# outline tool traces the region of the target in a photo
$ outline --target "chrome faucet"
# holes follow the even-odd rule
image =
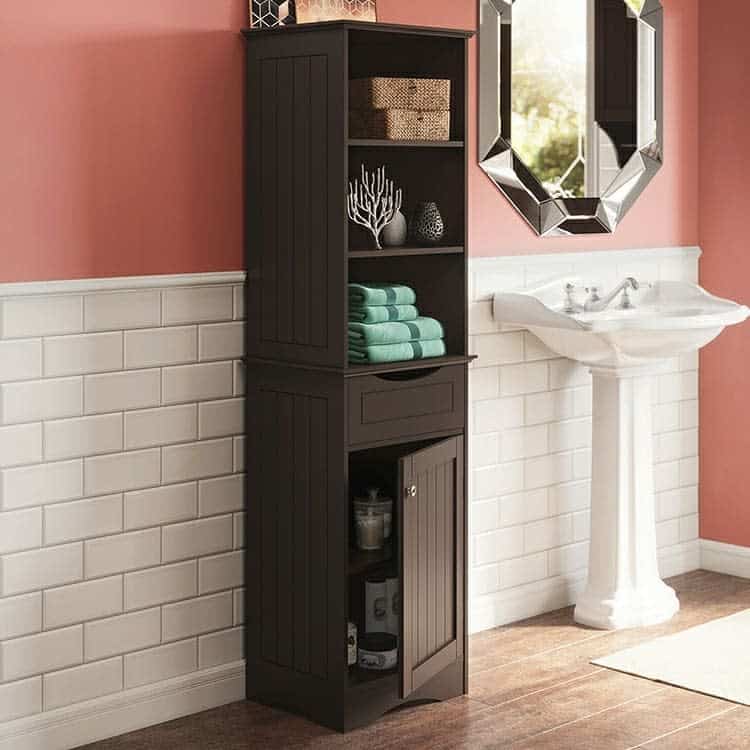
[[[623,310],[634,309],[635,306],[630,296],[630,291],[633,290],[637,291],[641,285],[634,277],[628,277],[623,281],[605,297],[600,297],[598,287],[594,286],[588,288],[589,296],[584,305],[585,312],[600,312],[606,310],[618,295],[623,294],[618,308]]]

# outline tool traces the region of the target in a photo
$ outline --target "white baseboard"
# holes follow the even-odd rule
[[[700,540],[701,550],[701,568],[706,570],[744,578],[750,578],[750,548],[737,546],[710,540]]]
[[[245,661],[240,661],[179,677],[166,681],[113,694],[72,706],[5,723],[0,725],[0,750],[70,750],[76,747],[240,700],[245,699]]]

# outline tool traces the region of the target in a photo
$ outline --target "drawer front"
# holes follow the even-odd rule
[[[415,371],[399,375],[397,379],[387,379],[382,376],[371,376],[350,379],[347,386],[349,413],[348,423],[350,444],[369,443],[463,428],[465,405],[465,366],[459,365],[431,371]]]

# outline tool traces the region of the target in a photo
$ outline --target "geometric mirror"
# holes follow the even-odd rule
[[[663,135],[663,12],[660,0],[479,0],[479,165],[540,236],[611,233],[662,165]]]

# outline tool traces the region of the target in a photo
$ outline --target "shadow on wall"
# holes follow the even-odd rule
[[[0,89],[5,103],[0,131],[0,202],[6,214],[0,224],[0,259],[3,281],[236,269],[242,267],[244,50],[237,30],[129,36],[111,35],[88,39],[80,34],[57,41],[48,34],[46,43],[11,47],[5,51],[11,66],[0,72]]]

